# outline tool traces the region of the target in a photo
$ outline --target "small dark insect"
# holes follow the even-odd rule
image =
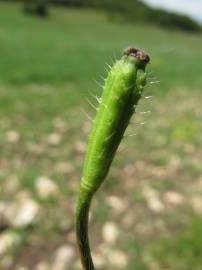
[[[144,51],[131,47],[126,48],[123,52],[123,55],[132,56],[145,63],[146,64],[148,64],[150,62],[150,58],[148,54],[147,55]]]

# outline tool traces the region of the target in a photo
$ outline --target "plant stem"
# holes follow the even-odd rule
[[[88,235],[88,228],[89,210],[91,202],[92,196],[93,195],[88,193],[90,192],[83,190],[85,189],[81,189],[80,192],[79,199],[77,207],[76,220],[76,234],[78,247],[81,261],[84,269],[87,270],[95,270],[95,268],[92,259],[90,249]]]
[[[104,181],[110,168],[113,159],[127,127],[133,114],[140,98],[141,98],[143,89],[146,83],[146,77],[145,68],[150,59],[149,56],[142,51],[134,48],[127,48],[124,52],[122,58],[113,65],[105,81],[105,85],[103,87],[103,93],[99,103],[89,139],[88,146],[83,168],[83,176],[81,180],[81,184],[76,216],[76,231],[77,239],[81,260],[84,270],[95,270],[91,255],[88,236],[88,222],[89,210],[92,198],[92,197]]]

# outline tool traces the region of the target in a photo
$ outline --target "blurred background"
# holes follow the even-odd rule
[[[149,82],[144,95],[153,97],[142,99],[118,152],[106,181],[93,201],[90,224],[90,237],[96,269],[157,270],[202,270],[202,142],[201,138],[202,124],[201,88],[202,84],[202,1],[177,0],[173,1],[153,0],[138,1],[132,0],[43,0],[11,1],[0,1],[0,213],[0,270],[81,270],[76,249],[74,230],[74,214],[87,138],[95,111],[88,103],[87,99],[96,106],[96,102],[92,95],[101,95],[102,77],[106,77],[106,64],[111,64],[120,57],[124,48],[130,45],[143,49],[151,55],[151,63],[148,68]]]

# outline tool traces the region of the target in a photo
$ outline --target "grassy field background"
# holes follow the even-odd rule
[[[105,15],[99,12],[87,10],[79,10],[51,9],[49,19],[41,19],[24,15],[20,6],[0,3],[0,186],[0,269],[5,270],[29,269],[40,270],[80,269],[75,243],[74,228],[74,212],[86,143],[91,123],[86,114],[93,116],[94,111],[87,102],[86,97],[96,104],[89,92],[100,95],[102,91],[95,81],[102,83],[100,76],[106,76],[106,63],[110,64],[121,55],[122,49],[131,44],[144,49],[151,55],[151,64],[148,69],[150,81],[160,82],[146,87],[145,94],[154,97],[150,100],[142,100],[135,118],[129,128],[115,160],[107,180],[93,202],[90,225],[92,249],[97,269],[158,270],[202,270],[202,168],[201,164],[202,150],[201,132],[202,126],[201,88],[202,84],[202,56],[201,52],[202,36],[170,31],[141,24],[135,25],[110,21]],[[140,113],[151,109],[150,115]]]

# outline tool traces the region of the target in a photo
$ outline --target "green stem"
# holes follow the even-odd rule
[[[84,190],[80,190],[79,201],[78,200],[76,219],[76,230],[77,242],[79,250],[80,258],[84,269],[87,270],[95,270],[95,268],[92,259],[90,249],[88,235],[88,228],[89,210],[91,202],[92,196],[93,195],[88,193],[90,192]]]

